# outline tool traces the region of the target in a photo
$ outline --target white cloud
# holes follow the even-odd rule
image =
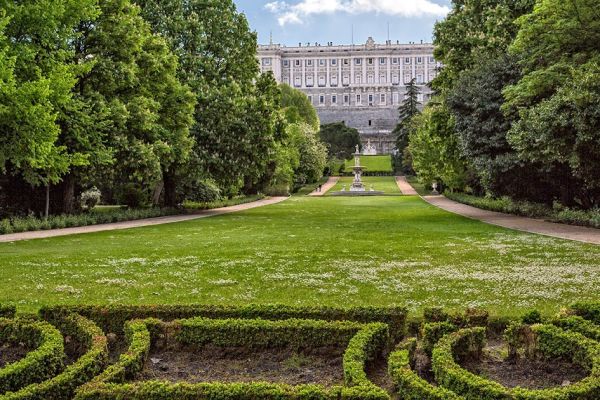
[[[269,11],[277,15],[279,24],[283,26],[289,23],[302,23],[306,17],[313,15],[324,14],[330,14],[338,12],[345,12],[350,14],[377,13],[401,17],[445,16],[450,11],[448,7],[437,4],[429,0],[303,0],[294,4],[284,1],[274,1],[266,4],[265,8]]]

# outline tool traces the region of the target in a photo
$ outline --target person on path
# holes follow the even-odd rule
[[[321,192],[322,190],[322,186],[320,183],[318,187],[318,192]]]

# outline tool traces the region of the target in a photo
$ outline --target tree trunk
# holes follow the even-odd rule
[[[45,209],[45,210],[44,214],[46,219],[48,218],[49,214],[50,196],[50,184],[48,183],[46,187]]]
[[[65,177],[63,185],[64,185],[63,194],[63,204],[62,211],[67,214],[72,214],[74,210],[75,196],[75,180],[72,174],[70,174]]]
[[[159,205],[161,193],[162,193],[164,186],[164,181],[161,180],[156,186],[154,190],[152,201],[152,205],[155,206]]]
[[[164,207],[174,207],[177,205],[176,186],[176,180],[174,174],[171,172],[163,172],[164,190]]]

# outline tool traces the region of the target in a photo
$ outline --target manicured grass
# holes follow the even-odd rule
[[[0,303],[15,302],[22,311],[32,311],[45,304],[122,303],[140,304],[157,303],[219,303],[223,304],[280,303],[310,305],[406,305],[415,311],[427,306],[441,306],[456,309],[472,306],[486,307],[496,314],[516,315],[535,306],[547,313],[556,312],[560,307],[577,300],[598,300],[600,291],[600,247],[511,231],[446,213],[413,196],[387,196],[364,198],[332,197],[313,198],[296,196],[278,204],[238,213],[180,223],[109,232],[0,244],[0,263],[2,270],[0,285]]]
[[[367,172],[393,172],[392,164],[390,155],[379,155],[375,156],[360,156],[360,164],[365,167]],[[354,158],[346,161],[346,172],[348,173],[352,172],[352,167],[354,164]]]
[[[370,176],[368,177],[363,177],[362,180],[368,191],[372,185],[373,189],[379,191],[383,191],[387,195],[402,195],[395,181],[395,178],[390,176],[378,177],[374,177]],[[341,191],[344,185],[348,191],[355,177],[341,177],[337,184],[333,188],[328,191],[326,195],[331,195],[331,193],[337,191]]]

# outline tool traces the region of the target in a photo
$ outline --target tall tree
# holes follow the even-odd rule
[[[578,205],[588,208],[600,204],[600,112],[600,28],[600,16],[596,0],[540,0],[532,13],[518,19],[519,33],[510,51],[518,58],[524,74],[521,80],[504,91],[507,102],[504,109],[509,113],[518,111],[520,118],[509,131],[509,141],[524,159],[540,163],[561,182],[561,203],[570,206]]]
[[[23,208],[37,210],[44,208],[47,214],[49,207],[50,185],[58,183],[72,168],[89,163],[90,153],[76,149],[72,151],[60,140],[61,128],[57,118],[63,110],[73,106],[74,101],[71,91],[78,75],[86,67],[75,62],[72,44],[78,39],[77,26],[96,17],[98,11],[94,0],[41,0],[36,2],[22,1],[0,1],[1,8],[10,19],[4,30],[9,43],[5,51],[5,57],[9,57],[14,68],[13,79],[7,79],[2,91],[12,93],[2,99],[3,113],[0,130],[4,132],[0,139],[0,166],[6,173],[11,187],[17,191],[13,194],[20,196]],[[31,188],[41,185],[46,187],[43,205],[38,201],[37,192]]]
[[[401,155],[408,144],[408,128],[410,125],[412,118],[420,113],[420,108],[422,104],[418,101],[418,97],[421,92],[420,88],[416,85],[416,79],[412,79],[407,85],[404,99],[398,110],[399,112],[399,122],[392,133],[396,140],[396,148]]]
[[[318,114],[306,94],[286,84],[281,84],[280,86],[282,97],[281,106],[286,117],[287,123],[297,123],[302,122],[308,125],[316,131],[319,129],[320,124]]]
[[[198,166],[203,170],[189,173],[208,173],[227,191],[241,187],[244,183],[255,179],[256,164],[254,160],[262,157],[261,153],[269,139],[261,136],[262,128],[254,124],[246,125],[250,115],[255,109],[248,97],[252,93],[256,94],[254,85],[258,78],[259,70],[256,58],[257,41],[255,33],[251,32],[245,16],[237,11],[232,0],[137,0],[142,8],[144,17],[150,22],[154,30],[167,39],[180,61],[178,72],[180,79],[190,87],[197,97],[197,106],[195,112],[195,125],[192,130],[196,143],[194,150]]]
[[[350,159],[354,153],[357,145],[361,146],[360,136],[358,130],[347,126],[342,122],[337,123],[323,124],[321,127],[319,134],[320,138],[326,145],[328,149],[329,157],[334,157],[340,159]]]
[[[153,34],[149,25],[141,16],[139,7],[126,0],[100,0],[101,14],[85,38],[79,56],[83,58],[94,57],[94,66],[79,83],[79,89],[83,96],[96,103],[106,104],[109,110],[109,146],[114,150],[115,164],[104,172],[105,176],[125,187],[133,185],[143,192],[148,202],[158,184],[159,193],[164,183],[165,193],[165,203],[170,206],[175,203],[175,187],[169,181],[176,168],[188,159],[193,142],[189,135],[195,99],[189,89],[180,83],[177,77],[177,58],[171,52],[167,43],[157,35]]]

